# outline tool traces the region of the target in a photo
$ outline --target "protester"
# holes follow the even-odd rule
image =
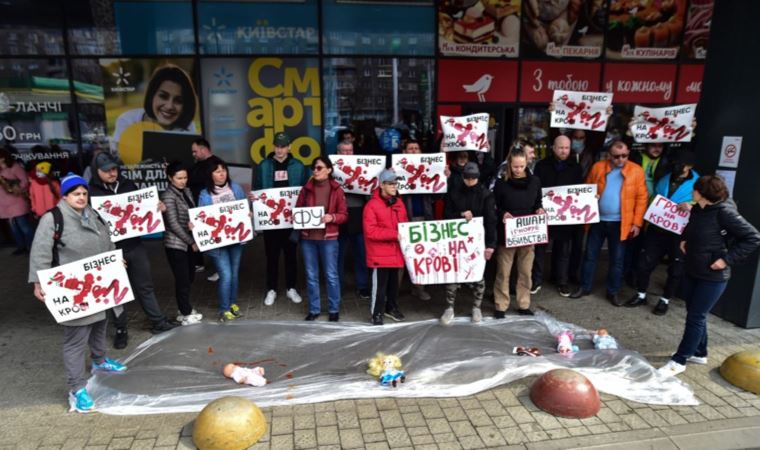
[[[197,206],[199,194],[205,187],[209,169],[208,164],[213,153],[207,139],[199,138],[192,143],[191,150],[194,163],[189,169],[187,186],[191,190],[193,200]],[[203,253],[193,253],[195,272],[203,272],[205,268]],[[214,282],[218,281],[219,276],[217,272],[207,277],[208,281]]]
[[[626,240],[638,236],[643,225],[643,218],[647,205],[647,193],[643,171],[640,166],[628,161],[629,153],[627,145],[621,141],[615,141],[609,146],[609,160],[601,161],[594,164],[586,180],[590,184],[596,184],[599,203],[600,222],[592,224],[589,230],[582,270],[581,285],[571,294],[570,298],[579,298],[590,294],[599,254],[605,239],[608,243],[609,253],[609,266],[606,284],[608,300],[617,307],[623,304],[618,295],[621,286]]]
[[[290,240],[291,229],[263,230],[267,268],[267,293],[264,300],[266,306],[274,305],[277,295],[277,289],[279,276],[280,254],[284,252],[286,283],[286,296],[294,303],[300,303],[302,300],[296,289],[297,275],[296,243]],[[304,185],[308,178],[304,165],[290,154],[290,137],[283,132],[277,132],[274,137],[274,151],[259,164],[254,184],[254,190],[284,187],[300,187]]]
[[[31,249],[28,281],[34,284],[34,295],[41,302],[45,303],[45,293],[37,274],[38,271],[48,269],[113,250],[115,246],[111,241],[108,227],[88,204],[88,184],[82,177],[70,173],[61,180],[62,199],[57,205],[62,217],[63,231],[56,242],[56,227],[53,212],[42,215]],[[122,372],[127,367],[116,361],[106,357],[106,341],[107,321],[105,312],[99,312],[88,316],[63,322],[64,331],[63,342],[63,363],[69,390],[69,402],[72,409],[81,412],[93,410],[94,402],[86,390],[87,378],[84,368],[85,355],[88,345],[91,353],[93,371]]]
[[[545,213],[541,205],[541,187],[540,180],[534,175],[527,172],[528,156],[523,148],[515,149],[510,152],[507,158],[507,165],[494,187],[494,193],[497,215],[501,222],[497,229],[499,247],[497,251],[498,268],[494,290],[496,308],[494,318],[504,318],[510,302],[509,286],[510,274],[513,263],[516,259],[518,271],[518,277],[516,289],[517,293],[518,313],[525,315],[533,315],[530,306],[531,273],[534,257],[534,245],[512,248],[505,247],[505,232],[503,223],[509,218],[526,215]]]
[[[454,152],[453,156],[449,156],[448,161],[449,165],[448,166],[449,172],[447,184],[447,189],[458,189],[463,183],[462,173],[466,164],[471,161],[471,152],[467,151]]]
[[[348,212],[344,193],[339,184],[332,177],[333,166],[328,157],[319,156],[312,161],[313,175],[303,188],[296,202],[296,207],[323,207],[324,213],[322,220],[326,227],[322,229],[307,229],[301,231],[301,246],[306,274],[309,303],[309,313],[304,320],[313,322],[321,313],[320,287],[320,263],[323,268],[327,284],[329,321],[336,323],[339,319],[341,296],[338,263],[339,244],[338,246],[339,226],[348,220]]]
[[[11,254],[16,255],[26,254],[30,249],[34,235],[34,228],[30,218],[30,208],[27,196],[29,181],[22,164],[16,161],[7,148],[0,148],[0,219],[8,219],[16,245],[16,250]]]
[[[192,197],[192,192],[187,188],[188,174],[187,168],[183,163],[176,161],[169,164],[166,168],[166,174],[169,181],[168,188],[161,194],[161,200],[166,208],[163,214],[165,224],[164,239],[166,256],[175,279],[175,294],[179,313],[176,320],[183,325],[191,325],[200,322],[203,316],[192,307],[190,300],[190,293],[195,273],[194,263],[195,259],[193,255],[199,251],[189,227],[189,209],[195,207],[195,203]]]
[[[363,218],[367,256],[367,265],[372,271],[372,290],[370,311],[373,325],[383,325],[384,315],[395,321],[404,321],[404,316],[399,309],[397,302],[399,268],[404,267],[404,260],[399,241],[398,223],[408,222],[406,209],[403,203],[397,196],[398,178],[392,169],[387,169],[379,174],[380,187],[374,191],[364,210]]]
[[[31,206],[31,210],[35,218],[39,218],[46,212],[57,205],[61,198],[60,191],[60,182],[51,175],[51,162],[43,161],[36,164],[33,169],[29,171],[29,197]]]
[[[168,320],[160,308],[154,290],[152,278],[152,272],[147,252],[139,237],[135,237],[118,241],[115,246],[122,250],[126,261],[129,280],[136,298],[139,302],[151,323],[151,332],[156,334],[169,330],[180,324],[172,320]],[[119,173],[119,162],[107,152],[97,154],[93,162],[93,176],[90,182],[90,196],[94,197],[121,194],[138,190],[136,185],[130,180],[123,178]],[[126,305],[120,313],[112,308],[113,320],[116,330],[113,346],[117,349],[126,348],[128,341],[128,333],[127,328],[128,318]]]
[[[572,131],[571,140],[572,159],[581,167],[582,177],[584,180],[596,160],[594,148],[587,143],[586,130],[577,129]]]
[[[719,300],[731,275],[731,267],[741,263],[760,247],[760,232],[738,213],[736,206],[728,197],[728,190],[724,181],[717,176],[707,175],[699,178],[694,185],[693,200],[696,204],[692,208],[689,222],[681,237],[680,244],[681,250],[685,255],[686,278],[685,282],[686,320],[684,334],[676,352],[667,363],[659,369],[660,373],[667,376],[673,376],[683,372],[687,362],[707,365],[707,315]]]
[[[482,217],[485,231],[485,249],[484,256],[486,260],[490,260],[496,246],[496,215],[493,195],[485,186],[478,181],[481,175],[477,164],[471,161],[465,167],[462,173],[463,179],[462,187],[456,190],[449,190],[445,197],[444,219],[464,219],[469,222],[473,217]],[[482,319],[481,305],[485,290],[485,282],[482,277],[479,281],[466,283],[473,293],[474,299],[472,311],[472,323],[479,323]],[[461,285],[460,283],[451,283],[446,285],[446,299],[448,306],[440,320],[443,325],[449,325],[455,317],[454,306],[457,292]]]

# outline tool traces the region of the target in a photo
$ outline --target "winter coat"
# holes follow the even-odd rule
[[[621,221],[620,226],[620,240],[624,241],[628,239],[631,228],[634,224],[639,227],[643,227],[643,218],[648,205],[648,193],[645,181],[645,175],[642,167],[634,163],[626,162],[621,171],[624,179],[620,194]],[[610,161],[599,161],[593,165],[585,183],[597,185],[597,194],[601,197],[606,185],[606,176],[612,169]]]
[[[483,184],[479,183],[472,187],[464,185],[455,191],[449,191],[445,196],[444,219],[461,219],[463,211],[471,211],[473,217],[482,217],[485,231],[485,248],[495,249],[497,242],[497,224],[495,204],[493,195]]]
[[[691,202],[693,189],[695,183],[699,177],[698,173],[692,169],[689,178],[684,181],[676,190],[672,195],[668,196],[670,181],[673,173],[669,173],[661,178],[656,184],[655,193],[667,198],[676,203]]]
[[[30,212],[29,203],[25,194],[20,195],[16,195],[9,193],[2,187],[0,187],[0,219],[8,219],[26,215]],[[29,183],[27,175],[21,163],[17,162],[11,166],[0,170],[0,176],[14,184],[18,185],[22,191],[27,191]]]
[[[170,184],[160,197],[166,208],[163,214],[165,224],[164,239],[165,248],[186,251],[195,243],[191,232],[188,227],[189,221],[189,208],[195,207],[191,191],[188,187],[181,191]],[[189,199],[191,207],[189,206],[183,197],[183,193]]]
[[[117,194],[121,194],[138,190],[136,184],[130,180],[119,175],[116,182],[113,186],[108,186],[102,182],[97,174],[97,170],[94,170],[89,185],[89,193],[90,197],[108,196]],[[135,237],[116,242],[116,247],[128,251],[132,250],[141,245],[140,237]]]
[[[366,262],[368,268],[400,268],[404,266],[404,259],[398,239],[399,233],[397,225],[408,221],[405,204],[397,198],[393,200],[382,199],[379,188],[373,192],[370,200],[365,207],[363,216],[364,222],[364,236],[366,252]]]
[[[497,229],[498,242],[501,246],[505,244],[505,232],[503,224],[503,215],[508,212],[514,217],[535,214],[535,211],[542,207],[541,184],[539,178],[534,175],[528,175],[528,177],[520,179],[510,179],[506,180],[502,178],[497,179],[493,192],[495,200],[497,215],[496,219],[498,224]]]
[[[254,190],[274,188],[274,170],[275,164],[274,157],[274,153],[272,153],[258,165],[254,182]],[[299,187],[304,185],[307,181],[309,176],[304,165],[290,154],[286,158],[288,178],[288,187]]]
[[[686,243],[685,267],[688,274],[693,277],[711,281],[722,281],[730,279],[730,267],[740,263],[747,258],[760,247],[760,234],[757,229],[739,214],[734,203],[730,199],[701,208],[697,203],[691,210],[689,222],[680,239]],[[714,270],[709,267],[719,258],[724,259],[728,266],[721,270]]]
[[[60,187],[60,183],[56,180],[46,177],[38,177],[35,170],[29,173],[29,194],[31,209],[36,217],[40,217],[46,212],[55,207],[61,198]]]
[[[334,220],[325,226],[324,240],[337,239],[340,225],[344,223],[348,220],[348,212],[346,204],[345,195],[339,183],[329,178],[330,192],[328,204],[324,209],[325,214],[333,214]],[[296,202],[295,207],[312,207],[316,206],[316,195],[315,191],[314,180],[310,179],[303,187]],[[314,230],[305,230],[301,230],[301,239],[308,239],[310,234]]]

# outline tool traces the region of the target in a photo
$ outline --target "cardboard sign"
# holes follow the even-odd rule
[[[462,219],[451,220],[399,223],[400,242],[405,261],[412,283],[427,285],[431,284],[476,282],[482,279],[486,263],[484,255],[485,246],[483,220],[479,216],[468,222]]]
[[[548,218],[546,214],[539,214],[535,215],[530,215],[511,218],[506,220],[505,225],[505,244],[507,248],[523,247],[532,245],[548,243]]]
[[[738,168],[739,159],[741,150],[742,140],[742,136],[724,136],[722,142],[719,164],[720,167],[734,168]]]
[[[488,135],[489,113],[480,113],[471,115],[455,117],[449,116],[440,116],[440,120],[443,134],[443,139],[441,147],[442,151],[465,151],[469,150],[487,152],[488,150]]]
[[[113,251],[103,253],[52,268],[38,271],[37,274],[42,290],[45,294],[45,305],[58,323],[64,322],[85,317],[135,300],[123,261],[122,249]]]
[[[433,154],[396,154],[392,155],[392,166],[399,179],[398,190],[400,194],[438,194],[447,192],[447,177],[445,176],[446,162],[445,154],[441,153]]]
[[[293,209],[301,190],[301,187],[286,187],[284,188],[277,188],[265,189],[252,192],[253,197],[252,206],[254,225],[254,229],[257,231],[279,229],[287,229],[293,227]]]
[[[650,108],[636,105],[634,109],[634,116],[630,125],[630,130],[636,142],[647,143],[690,142],[692,135],[692,123],[697,104],[687,104],[670,107],[660,108]]]
[[[324,207],[320,206],[318,207],[304,207],[294,208],[293,215],[293,228],[298,230],[303,229],[324,229],[326,224],[321,221],[324,215]]]
[[[147,188],[127,193],[91,198],[92,206],[109,226],[111,242],[116,242],[126,239],[165,231],[163,218],[158,208],[159,196],[156,186],[152,186]]]
[[[253,227],[249,216],[250,208],[247,200],[239,200],[189,209],[190,220],[193,225],[192,233],[196,244],[201,252],[230,245],[250,241],[253,237]]]
[[[386,161],[384,156],[354,155],[329,155],[330,160],[333,164],[333,169],[332,176],[341,186],[345,193],[369,195],[379,186],[378,176],[385,168]]]
[[[550,126],[554,128],[563,128],[602,131],[606,129],[608,118],[607,109],[612,103],[613,94],[601,92],[583,92],[555,90],[553,96],[554,109],[551,114]]]
[[[690,212],[686,211],[681,211],[677,210],[678,204],[673,202],[666,198],[658,194],[653,200],[645,213],[644,220],[654,225],[676,234],[681,235],[689,220]]]
[[[579,185],[570,185],[547,188],[542,188],[542,205],[548,217],[548,225],[569,225],[595,223],[600,221],[598,209],[597,188],[596,184],[581,184]]]

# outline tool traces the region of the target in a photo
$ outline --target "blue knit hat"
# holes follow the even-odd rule
[[[82,177],[71,172],[70,172],[61,179],[61,194],[64,196],[68,195],[69,192],[79,186],[83,186],[89,190],[88,182]]]

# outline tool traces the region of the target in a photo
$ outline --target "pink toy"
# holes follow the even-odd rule
[[[579,351],[578,346],[574,345],[573,342],[574,336],[572,332],[568,330],[563,330],[557,337],[558,344],[557,347],[557,352],[561,354],[565,354],[572,353]]]
[[[246,384],[257,387],[266,386],[267,381],[264,377],[265,370],[261,367],[245,368],[231,363],[224,366],[223,373],[227,378],[232,378],[237,384]]]

